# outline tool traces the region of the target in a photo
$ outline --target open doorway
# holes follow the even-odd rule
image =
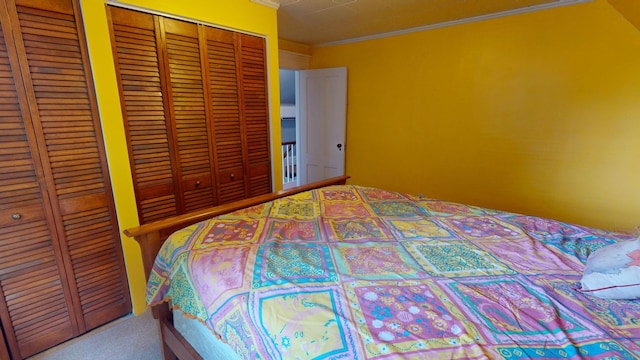
[[[280,98],[281,126],[283,173],[283,188],[286,189],[298,185],[297,143],[296,88],[296,70],[280,69]]]
[[[345,174],[347,79],[347,68],[337,68],[306,70],[280,70],[281,114],[283,173],[283,188],[288,188]]]

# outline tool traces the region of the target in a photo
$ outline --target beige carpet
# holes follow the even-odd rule
[[[161,352],[157,325],[150,312],[150,310],[139,316],[129,315],[94,330],[82,336],[28,358],[28,360],[105,360],[109,359],[124,360],[156,360],[161,359]]]

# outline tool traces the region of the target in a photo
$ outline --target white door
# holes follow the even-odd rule
[[[347,69],[342,67],[325,69],[298,71],[297,76],[298,123],[297,129],[298,157],[298,181],[300,185],[333,177],[344,175],[345,171],[346,106]]]

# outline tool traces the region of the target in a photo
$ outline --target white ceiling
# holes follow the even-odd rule
[[[517,13],[582,2],[590,0],[268,0],[281,6],[277,10],[279,38],[309,45],[319,45],[335,43],[413,29],[421,29],[483,19],[490,17],[501,16]]]

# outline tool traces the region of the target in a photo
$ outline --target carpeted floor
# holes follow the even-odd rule
[[[161,359],[161,352],[157,324],[149,311],[139,316],[130,315],[96,329],[82,336],[64,343],[58,346],[28,358],[28,360],[109,360],[156,360]]]

